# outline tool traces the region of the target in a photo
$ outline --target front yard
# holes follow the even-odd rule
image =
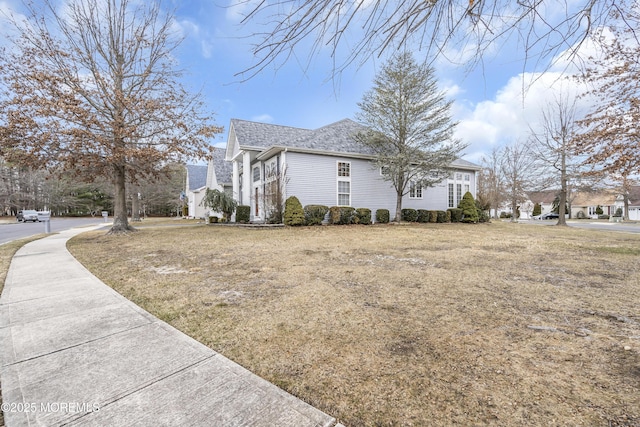
[[[198,226],[147,228],[127,236],[107,236],[102,232],[85,233],[68,243],[73,254],[100,278],[143,308],[259,375],[335,417],[349,427],[401,425],[537,425],[640,426],[640,236],[573,229],[496,222],[488,225],[432,224],[255,229],[220,226]]]

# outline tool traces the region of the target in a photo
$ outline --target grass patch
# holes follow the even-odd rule
[[[84,233],[68,242],[71,250],[91,271],[128,298],[198,340],[352,427],[379,425],[640,425],[640,265],[632,256],[640,245],[640,237],[588,230],[503,223],[474,225],[448,224],[284,228],[265,230],[205,226],[147,229],[128,236],[105,236],[103,232]]]

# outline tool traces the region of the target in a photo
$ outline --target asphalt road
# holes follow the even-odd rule
[[[0,245],[14,240],[28,237],[45,232],[45,224],[42,222],[38,223],[31,222],[23,223],[4,217],[0,217]],[[88,218],[57,218],[53,217],[50,222],[50,232],[54,233],[76,227],[92,225],[104,223],[104,218],[100,217]]]
[[[567,220],[567,224],[571,227],[587,229],[632,233],[640,233],[640,223],[634,221],[630,222],[615,223],[611,222],[601,221],[577,220]],[[557,225],[557,220],[523,220],[519,223],[547,226]]]

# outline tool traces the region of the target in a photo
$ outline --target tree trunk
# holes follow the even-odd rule
[[[394,220],[394,221],[398,223],[401,221],[402,215],[402,194],[401,192],[397,192],[396,211],[396,216]]]
[[[137,186],[136,186],[131,189],[132,195],[131,193],[132,201],[132,208],[131,221],[134,222],[139,222],[141,221],[140,216],[140,204],[138,188]]]
[[[561,189],[559,197],[559,207],[558,212],[559,216],[557,225],[563,226],[567,225],[565,216],[566,212],[567,192],[567,185],[566,162],[566,155],[564,151],[561,154]]]
[[[134,229],[128,225],[128,220],[126,198],[126,174],[124,165],[114,165],[114,176],[113,180],[114,186],[114,218],[113,225],[108,234],[111,234],[125,233]]]

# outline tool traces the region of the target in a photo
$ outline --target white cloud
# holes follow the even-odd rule
[[[250,120],[252,121],[266,123],[273,123],[274,120],[272,116],[268,114],[260,114],[262,115],[253,116]]]
[[[226,19],[234,23],[238,23],[244,19],[248,13],[249,13],[259,4],[260,0],[231,0],[227,7],[225,15]]]

